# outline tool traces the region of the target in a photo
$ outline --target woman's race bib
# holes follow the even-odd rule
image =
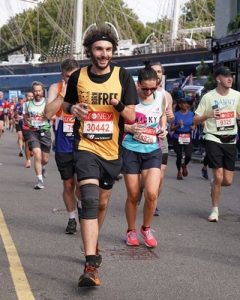
[[[179,144],[189,144],[190,142],[190,133],[181,133],[180,135],[179,133],[178,140]]]
[[[147,127],[146,127],[143,132],[134,134],[133,137],[136,140],[142,143],[147,144],[153,144],[157,142],[156,130],[155,128]]]

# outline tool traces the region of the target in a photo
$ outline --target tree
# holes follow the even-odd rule
[[[187,28],[196,28],[205,26],[209,26],[214,24],[215,16],[215,0],[191,0],[188,2],[186,2],[183,8],[183,14],[181,17],[180,24],[181,22],[182,27]],[[206,32],[201,32],[203,33],[196,33],[193,35],[193,39],[199,40],[200,39],[204,39],[210,35]]]
[[[31,9],[15,16],[5,25],[1,29],[1,48],[0,52],[13,48],[22,43],[31,45],[34,52],[41,53],[47,55],[50,51],[57,52],[60,56],[64,51],[64,47],[71,44],[73,35],[74,9],[75,0],[47,0],[39,4],[38,9]],[[83,31],[92,23],[104,23],[105,21],[113,23],[117,29],[121,39],[127,39],[132,38],[135,43],[143,41],[146,35],[144,25],[138,19],[136,14],[124,4],[122,0],[107,0],[103,1],[99,0],[89,0],[84,2]]]
[[[190,28],[193,27],[198,27],[199,25],[206,24],[210,24],[214,23],[215,15],[215,0],[189,0],[191,1],[185,3],[183,10],[183,17]]]
[[[231,21],[228,25],[228,32],[230,33],[234,33],[239,32],[240,28],[240,14],[238,14],[233,21]]]

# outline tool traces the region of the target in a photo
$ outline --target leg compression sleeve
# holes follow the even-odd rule
[[[86,184],[82,186],[80,186],[81,200],[82,204],[81,215],[80,217],[83,219],[96,219],[98,214],[99,198],[99,188],[97,185],[93,184]]]

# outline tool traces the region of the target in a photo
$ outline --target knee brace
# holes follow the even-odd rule
[[[97,185],[93,184],[86,184],[81,186],[80,185],[81,201],[82,205],[80,218],[81,217],[83,219],[96,219],[98,214],[99,198],[99,188]]]

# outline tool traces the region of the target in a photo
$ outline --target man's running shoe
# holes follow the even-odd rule
[[[78,282],[78,286],[81,287],[90,287],[99,286],[100,284],[100,279],[98,273],[98,272],[95,266],[90,265],[86,264],[85,267],[84,272],[80,277]]]
[[[75,234],[76,232],[77,223],[75,219],[69,219],[65,232],[67,234]]]
[[[39,190],[44,188],[44,185],[42,180],[38,179],[37,183],[34,187],[35,190]]]
[[[183,179],[183,175],[182,175],[181,171],[178,171],[177,176],[177,180],[182,180]]]
[[[45,167],[42,167],[42,176],[45,178],[47,178],[47,172]]]
[[[139,241],[137,235],[136,230],[129,230],[131,231],[127,232],[126,239],[126,244],[130,246],[139,246]]]
[[[188,172],[187,167],[186,165],[182,165],[182,173],[183,177],[187,177],[188,176]]]
[[[201,171],[202,173],[202,177],[206,179],[207,181],[209,179],[208,174],[208,172],[206,168],[205,170],[204,166]]]
[[[212,210],[211,214],[209,215],[208,220],[210,222],[218,222],[219,216],[219,214],[217,210]]]
[[[157,241],[153,235],[151,230],[150,227],[146,230],[143,230],[142,226],[140,231],[144,240],[145,245],[150,248],[153,248],[157,246]]]
[[[160,210],[156,207],[154,214],[154,216],[159,216],[160,214]]]
[[[23,157],[24,156],[23,151],[22,149],[19,153],[19,157]]]

